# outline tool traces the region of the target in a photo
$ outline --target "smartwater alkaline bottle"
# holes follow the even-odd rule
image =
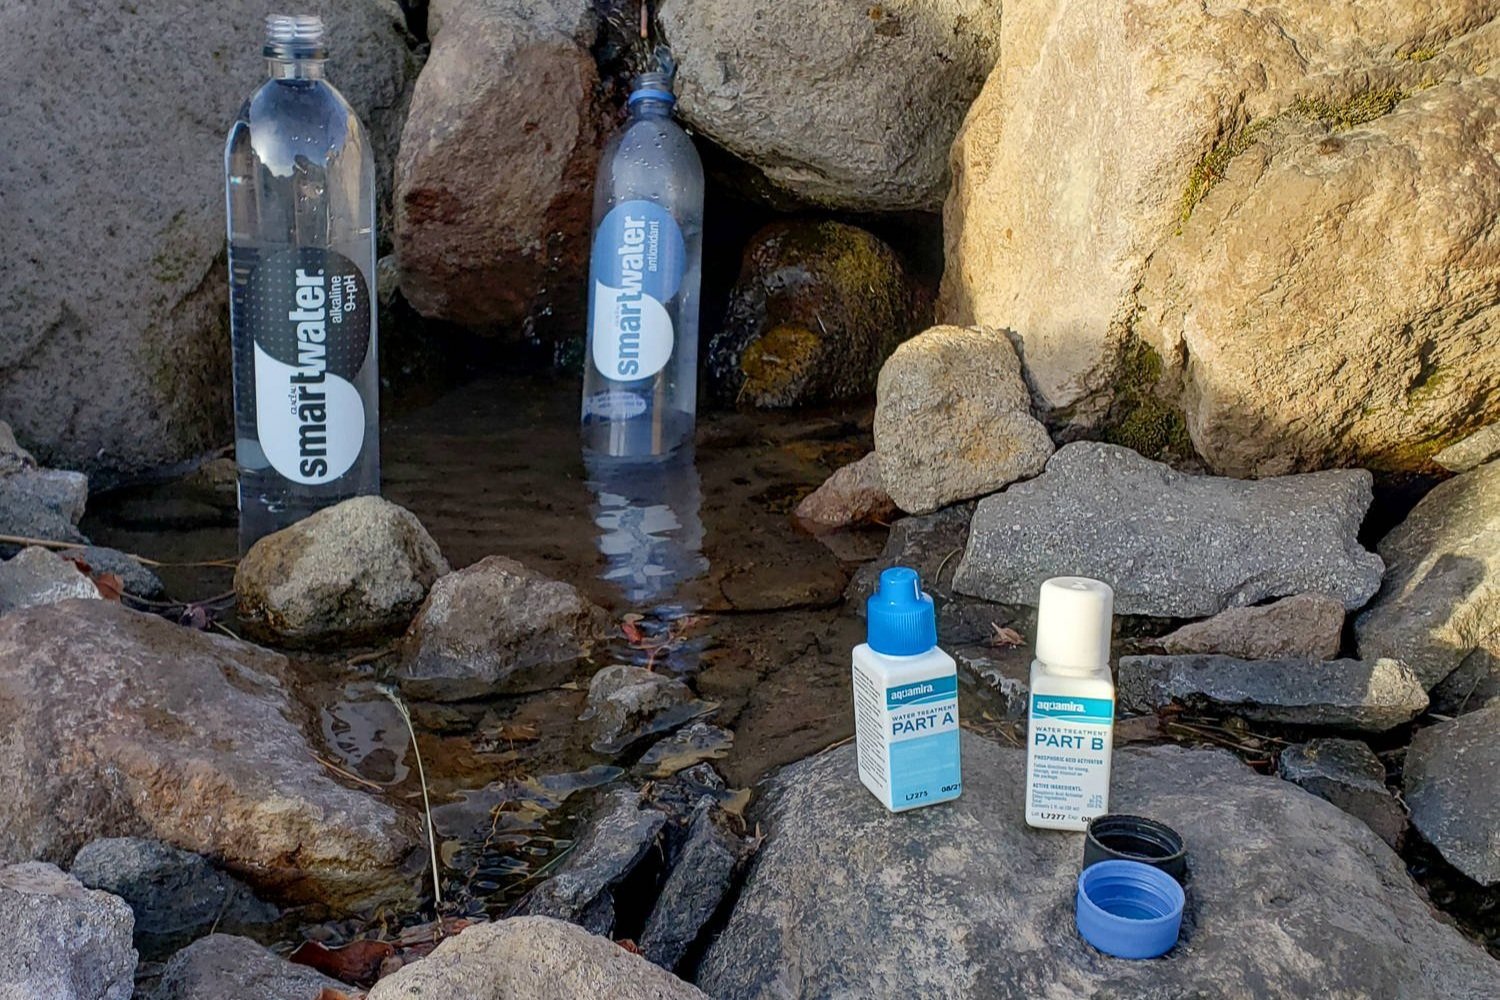
[[[227,204],[241,549],[325,506],[379,488],[375,262],[375,174],[369,138],[350,105],[324,78],[326,51],[323,23],[316,16],[268,16],[264,48],[271,78],[243,104],[226,144]]]
[[[590,283],[589,326],[582,407],[584,447],[591,454],[623,459],[653,458],[668,455],[692,438],[695,418],[699,296],[704,185],[702,165],[691,140],[671,119],[673,98],[667,73],[646,73],[637,78],[629,99],[629,120],[603,151],[596,184]]]

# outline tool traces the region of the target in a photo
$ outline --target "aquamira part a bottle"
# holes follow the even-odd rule
[[[933,599],[921,590],[918,574],[910,568],[894,567],[881,572],[877,591],[867,602],[867,642],[853,649],[852,667],[858,770],[861,782],[893,813],[955,799],[962,793],[961,779],[956,664],[952,657],[937,648]]]
[[[1025,811],[1026,822],[1033,827],[1084,831],[1092,818],[1108,812],[1115,705],[1115,690],[1109,666],[1114,591],[1104,582],[1082,577],[1060,577],[1046,580],[1040,589],[1035,658],[1031,667]]]

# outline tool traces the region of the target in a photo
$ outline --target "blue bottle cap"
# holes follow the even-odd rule
[[[934,605],[931,597],[922,591],[917,571],[904,567],[892,567],[881,572],[877,591],[867,600],[867,644],[877,653],[898,656],[918,655],[934,648],[937,642]]]
[[[1181,886],[1170,874],[1145,863],[1126,860],[1107,860],[1087,867],[1079,874],[1076,898],[1076,925],[1081,937],[1100,951],[1119,958],[1134,959],[1155,958],[1171,950],[1178,940],[1186,895]]]

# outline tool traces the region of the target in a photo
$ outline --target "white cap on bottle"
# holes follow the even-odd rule
[[[1066,672],[1082,673],[1108,669],[1112,627],[1113,591],[1107,583],[1084,577],[1057,577],[1046,580],[1040,588],[1036,642],[1036,659],[1046,666]]]

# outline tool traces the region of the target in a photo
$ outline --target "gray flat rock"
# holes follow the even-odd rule
[[[1414,826],[1453,865],[1480,884],[1500,885],[1500,780],[1500,702],[1484,709],[1422,730],[1413,741],[1406,758],[1404,770],[1405,796]]]
[[[1330,802],[1364,822],[1395,850],[1400,848],[1407,823],[1406,813],[1385,784],[1385,767],[1367,744],[1360,741],[1328,738],[1311,740],[1307,743],[1288,747],[1281,752],[1278,761],[1278,772],[1281,777]]]

